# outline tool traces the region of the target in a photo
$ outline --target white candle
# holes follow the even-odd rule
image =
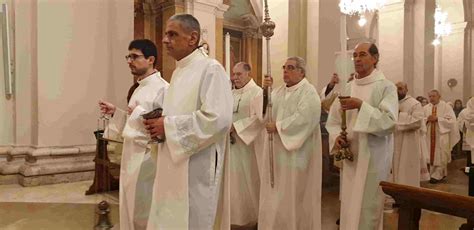
[[[348,77],[348,71],[346,63],[345,63],[348,57],[347,52],[347,41],[346,20],[346,16],[345,14],[341,14],[340,21],[340,53],[340,57],[342,61],[342,67],[340,70],[339,76],[340,80],[340,86],[341,96],[348,96],[345,93]]]
[[[230,78],[231,67],[230,64],[230,35],[231,34],[227,33],[225,35],[225,62],[226,72]]]

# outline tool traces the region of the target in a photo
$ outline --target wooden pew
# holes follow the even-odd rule
[[[440,191],[397,184],[382,181],[380,185],[385,193],[391,196],[400,206],[399,211],[398,230],[418,230],[421,213],[421,209],[433,211],[467,219],[467,223],[462,225],[459,229],[462,230],[470,230],[474,229],[474,198]]]

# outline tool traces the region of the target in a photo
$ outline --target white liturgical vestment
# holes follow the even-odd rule
[[[471,163],[473,163],[474,161],[474,98],[471,98],[467,103],[467,104],[466,108],[462,110],[458,117],[458,124],[459,128],[465,135],[465,139],[466,143],[470,146],[471,150]]]
[[[395,183],[419,187],[421,180],[429,180],[426,164],[424,157],[427,154],[423,152],[426,148],[422,146],[426,143],[422,134],[426,129],[423,107],[421,105],[416,99],[408,95],[399,102],[399,114],[394,135],[395,139],[393,164],[392,168],[393,180]],[[420,177],[425,176],[424,179]]]
[[[424,107],[424,114],[426,119],[431,115],[437,116],[438,120],[435,122],[428,122],[427,125],[426,139],[425,140],[428,147],[429,164],[431,165],[430,170],[431,179],[432,178],[440,180],[447,176],[447,165],[451,160],[451,151],[455,144],[459,141],[460,137],[459,131],[455,114],[451,106],[444,102],[441,99],[437,105],[429,104]]]
[[[149,230],[188,229],[204,230],[211,229],[216,225],[220,225],[221,229],[230,228],[229,219],[230,215],[228,181],[223,179],[227,173],[224,166],[229,148],[228,132],[232,122],[232,105],[233,101],[229,79],[223,68],[216,60],[206,57],[200,49],[196,49],[189,55],[178,61],[172,76],[169,88],[165,96],[163,108],[166,141],[158,145],[157,162],[157,170],[154,183],[153,198],[148,225]]]
[[[380,181],[388,179],[391,167],[393,155],[393,132],[396,124],[398,112],[398,102],[397,89],[391,81],[387,80],[381,71],[375,69],[370,75],[360,79],[355,79],[347,85],[348,95],[361,99],[363,103],[359,110],[355,109],[347,111],[347,125],[348,139],[350,143],[350,149],[354,155],[354,161],[344,160],[342,174],[341,211],[340,230],[353,230],[382,229],[384,195],[379,186]],[[331,149],[336,138],[341,133],[341,106],[338,99],[331,108],[326,126],[330,136]]]
[[[321,108],[319,96],[313,86],[304,78],[298,83],[290,87],[284,85],[274,90],[271,96],[273,101],[272,115],[278,132],[274,133],[273,145],[274,188],[270,184],[269,146],[268,133],[264,131],[264,137],[263,151],[259,152],[261,161],[260,167],[261,177],[260,204],[258,222],[258,228],[264,230],[321,230],[321,199],[322,177],[322,156],[321,135],[319,123]]]
[[[234,102],[233,107],[233,125],[236,131],[232,134],[235,139],[235,143],[230,146],[230,162],[231,204],[231,224],[236,225],[243,226],[257,223],[259,202],[259,198],[260,182],[254,141],[262,130],[262,121],[261,116],[262,112],[263,100],[262,89],[251,79],[246,85],[239,89],[233,89]]]
[[[119,203],[120,205],[120,228],[133,230],[136,229],[145,229],[147,222],[150,208],[152,187],[155,174],[156,166],[151,151],[150,136],[144,126],[141,115],[154,109],[162,107],[165,92],[169,85],[165,80],[161,78],[160,73],[156,72],[140,81],[138,81],[139,85],[135,90],[129,102],[128,107],[134,110],[129,116],[124,110],[117,109],[110,121],[106,132],[103,136],[116,140],[118,136],[122,135],[124,140],[120,169]]]

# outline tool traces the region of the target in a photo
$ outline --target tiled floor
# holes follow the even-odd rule
[[[58,230],[68,229],[73,230],[92,229],[97,220],[96,209],[96,204],[103,200],[108,201],[111,205],[111,221],[117,228],[118,224],[118,192],[99,195],[85,196],[84,192],[89,188],[91,181],[73,183],[34,187],[22,187],[18,185],[0,185],[0,229],[14,230],[33,229]],[[459,169],[465,165],[465,159],[459,159],[449,164],[449,174],[445,182],[435,185],[423,183],[423,187],[431,188],[463,195],[467,195],[467,186],[468,178]],[[322,202],[322,230],[337,230],[335,223],[339,215],[340,205],[338,199],[339,186],[323,187]],[[456,230],[466,220],[436,213],[424,211],[421,218],[420,229],[425,230]],[[384,230],[397,230],[397,221],[398,215],[396,210],[386,210],[384,216]]]

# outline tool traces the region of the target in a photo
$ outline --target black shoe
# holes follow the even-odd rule
[[[339,226],[340,224],[340,219],[337,219],[336,224],[337,225]]]
[[[441,180],[433,179],[435,178],[431,178],[429,182],[431,184],[436,184]]]

